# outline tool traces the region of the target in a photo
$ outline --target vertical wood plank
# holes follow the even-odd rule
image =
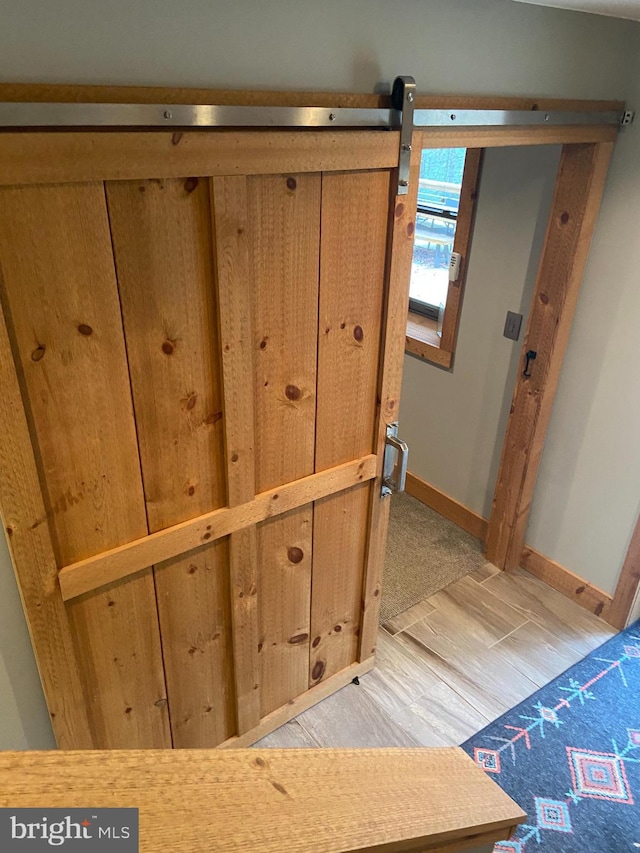
[[[562,150],[555,192],[541,258],[523,350],[522,368],[516,384],[504,444],[486,543],[487,560],[504,569],[512,569],[519,566],[524,545],[524,539],[540,461],[563,360],[613,147],[612,143],[565,145]],[[535,350],[538,356],[531,366],[531,378],[523,378],[524,354],[529,350]]]
[[[35,523],[49,523],[58,564],[74,561],[146,534],[147,530],[126,359],[103,187],[99,184],[2,189],[0,196],[0,263],[16,354],[22,373],[45,498],[45,515]],[[67,606],[97,747],[162,747],[170,745],[163,672],[153,580],[150,570],[108,589],[79,598]]]
[[[209,181],[192,177],[186,179],[108,182],[107,197],[129,362],[149,526],[151,533],[224,505],[226,490],[223,450],[222,398],[217,309],[214,289]],[[236,733],[231,664],[227,543],[217,543],[154,568],[174,746],[180,748],[212,747]]]
[[[248,199],[253,316],[254,320],[256,447],[256,490],[261,492],[314,473],[320,223],[321,175],[278,175],[248,178]]]
[[[0,306],[0,435],[0,507],[24,609],[57,745],[62,749],[88,749],[95,745],[86,711],[85,700],[66,612],[57,580],[57,566],[48,525],[42,523],[45,513],[34,455],[3,313]]]
[[[378,362],[380,353],[390,195],[390,172],[372,172],[322,175],[321,255],[316,443],[316,471],[344,462],[376,448]],[[365,485],[315,503],[314,512],[314,543],[311,630],[310,682],[311,686],[343,669],[357,658],[371,489]]]
[[[133,748],[171,748],[172,744],[152,569],[137,576],[80,597],[67,604],[79,664],[84,676],[85,689],[96,742],[102,748],[126,749]]]
[[[313,514],[311,505],[258,525],[259,582],[258,593],[260,621],[259,647],[260,652],[261,716],[265,716],[305,692],[308,686]]]
[[[200,748],[216,746],[236,733],[235,689],[233,677],[233,655],[228,540],[223,539],[190,552],[187,556],[157,564],[155,568],[159,612],[165,660],[173,742],[175,748]]]
[[[248,211],[254,328],[253,332],[256,429],[256,488],[259,493],[308,475],[314,472],[321,178],[318,174],[261,176],[248,178]],[[260,654],[261,713],[262,717],[304,692],[308,686],[312,536],[312,505],[279,519],[274,519],[258,527],[258,590],[260,621]]]
[[[236,695],[237,734],[241,735],[257,726],[260,716],[259,617],[257,591],[258,546],[256,526],[251,526],[231,535],[229,539],[234,664]]]
[[[234,506],[253,499],[256,489],[256,478],[254,448],[255,438],[254,373],[253,335],[247,199],[247,179],[241,176],[211,179],[214,217],[213,221],[223,374],[223,403],[225,434],[225,458],[228,488],[228,506]],[[240,735],[257,726],[260,717],[259,670],[259,618],[257,600],[257,534],[255,525],[229,536],[229,553],[237,727]]]
[[[220,341],[222,354],[225,439],[225,460],[228,488],[228,506],[235,506],[252,499],[256,490],[254,443],[255,439],[255,410],[253,385],[249,380],[254,376],[253,337],[253,313],[249,251],[247,179],[241,176],[211,179],[213,210],[213,222],[216,262],[215,268],[219,305]]]
[[[225,505],[225,474],[223,464],[222,394],[219,358],[218,325],[212,266],[212,239],[208,180],[191,178],[107,183],[107,198],[130,370],[149,527],[152,532]]]
[[[361,484],[348,491],[340,493],[316,502],[314,506],[314,536],[309,687],[313,686],[344,669],[358,659],[364,572],[369,526],[371,488],[369,484]]]
[[[385,277],[388,214],[390,201],[390,172],[381,171],[323,175],[322,188],[321,255],[316,442],[316,472],[371,452],[374,443],[378,365]]]
[[[387,424],[398,420],[404,361],[404,346],[413,250],[419,179],[421,147],[413,144],[408,194],[396,197],[392,207],[389,243],[387,289],[386,287],[383,349],[379,373],[379,404],[377,427],[376,450],[378,457],[377,476],[371,487],[371,508],[364,583],[361,633],[360,637],[359,660],[364,661],[375,652],[378,631],[382,584],[389,518],[390,498],[381,498],[384,450]]]

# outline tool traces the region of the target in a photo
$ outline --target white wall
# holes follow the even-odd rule
[[[412,73],[423,91],[506,94],[515,93],[586,97],[620,95],[625,80],[624,56],[634,42],[634,24],[562,11],[518,6],[509,0],[321,0],[232,0],[136,0],[56,0],[55,4],[35,0],[1,0],[0,76],[3,80],[174,85],[210,85],[229,87],[370,91],[380,79],[392,80],[397,74]]]
[[[0,0],[0,81],[27,81],[371,91],[379,80],[391,81],[397,73],[413,73],[422,92],[615,98],[636,97],[630,82],[638,70],[630,58],[640,43],[639,28],[636,24],[513,3],[509,0],[321,0],[273,0],[269,2],[213,0],[66,0]],[[568,497],[565,519],[570,539],[580,538],[588,527],[602,544],[602,559],[588,569],[606,590],[613,587],[639,499],[632,483],[640,480],[626,457],[640,426],[637,402],[615,396],[615,387],[634,388],[638,309],[633,266],[610,276],[611,263],[638,221],[638,204],[628,186],[637,179],[639,128],[632,128],[619,150],[586,283],[585,298],[570,346],[567,370],[551,432],[549,459],[545,458],[540,497],[552,517]],[[9,684],[0,684],[0,731],[5,733],[1,746],[40,746],[51,738],[6,553],[0,553],[0,625],[0,654]],[[553,473],[579,443],[583,451],[565,468],[599,497],[591,501],[572,490],[552,488]],[[567,552],[557,553],[569,567],[582,572],[583,553],[566,542]],[[538,541],[542,510],[536,505],[532,527]],[[592,451],[608,442],[606,467]],[[595,309],[604,302],[609,306],[610,327]],[[571,403],[577,383],[582,390],[577,413]],[[600,433],[604,422],[610,433]]]
[[[4,537],[0,537],[0,749],[48,749],[56,747],[40,683],[8,550]]]

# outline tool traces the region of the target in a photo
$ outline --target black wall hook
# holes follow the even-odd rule
[[[525,367],[523,373],[523,377],[528,378],[532,377],[529,371],[529,367],[530,361],[535,360],[537,356],[537,352],[533,350],[529,350],[526,354],[526,360]]]

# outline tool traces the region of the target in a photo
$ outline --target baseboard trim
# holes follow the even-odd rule
[[[407,493],[419,500],[472,535],[480,539],[484,545],[488,526],[487,520],[451,497],[440,491],[412,473],[407,473],[405,489]]]
[[[568,598],[616,627],[612,596],[581,578],[568,569],[547,557],[529,546],[525,546],[520,563],[522,567]],[[488,527],[488,521],[470,509],[413,474],[407,472],[406,485],[406,492],[460,527],[481,540],[484,544]]]
[[[613,597],[581,578],[568,569],[528,546],[524,547],[521,560],[521,567],[525,569],[586,609],[607,621],[608,614],[612,604]]]

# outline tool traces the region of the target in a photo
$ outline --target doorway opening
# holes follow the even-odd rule
[[[532,300],[551,205],[560,154],[560,146],[527,146],[489,149],[428,149],[423,152],[411,283],[409,323],[416,322],[416,312],[421,311],[421,320],[435,325],[450,308],[456,311],[457,339],[450,366],[443,365],[428,351],[420,355],[408,344],[405,359],[399,432],[410,448],[406,494],[392,497],[381,616],[382,624],[464,576],[485,570],[484,548],[513,392],[520,370],[521,347]],[[507,311],[520,317],[521,329],[514,339],[504,336]],[[469,222],[463,243],[457,223],[464,218]],[[483,165],[470,176],[468,166],[470,158]],[[452,254],[459,254],[457,274],[450,271]],[[466,179],[474,180],[470,190]]]

